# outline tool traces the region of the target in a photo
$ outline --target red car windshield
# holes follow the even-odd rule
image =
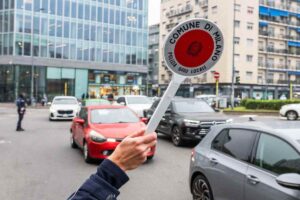
[[[126,108],[121,108],[117,109],[95,109],[91,111],[91,123],[96,124],[103,124],[122,123],[136,123],[140,121],[139,119],[130,109]]]

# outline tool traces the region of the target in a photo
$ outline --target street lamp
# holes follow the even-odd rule
[[[31,100],[33,99],[34,95],[34,75],[35,77],[34,70],[34,35],[35,37],[34,29],[34,21],[35,13],[36,11],[38,12],[46,10],[44,8],[40,8],[36,10],[34,9],[33,7],[33,12],[31,27],[31,34],[32,32],[31,39],[31,51],[30,49],[31,53],[31,93],[30,97],[31,95]],[[36,97],[37,99],[37,96]]]

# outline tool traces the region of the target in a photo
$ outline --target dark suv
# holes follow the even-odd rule
[[[206,134],[209,130],[211,126],[219,124],[223,124],[228,123],[232,121],[232,119],[228,119],[226,116],[221,113],[217,112],[208,105],[205,101],[197,99],[178,98],[174,98],[159,124],[156,131],[171,136],[174,145],[178,146],[182,145],[186,141],[200,141]],[[145,112],[147,117],[150,119],[160,100],[161,99],[157,99],[153,104],[151,108]]]

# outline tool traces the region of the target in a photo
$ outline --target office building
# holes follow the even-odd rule
[[[148,51],[149,55],[148,57],[149,61],[148,62],[149,66],[148,71],[148,76],[147,81],[148,79],[149,92],[148,92],[150,96],[156,96],[158,93],[158,88],[159,88],[158,84],[159,56],[159,24],[157,24],[149,26],[149,47]]]
[[[234,94],[243,98],[272,99],[284,97],[289,97],[290,87],[292,83],[294,93],[300,90],[300,21],[300,6],[298,0],[263,0],[259,1],[233,0],[224,1],[220,0],[162,0],[161,9],[160,38],[160,50],[161,50],[164,39],[170,30],[179,23],[187,19],[198,17],[206,18],[214,22],[219,26],[223,33],[225,41],[225,46],[222,58],[213,69],[197,77],[188,78],[180,89],[179,94],[185,96],[193,96],[203,94],[215,94],[215,85],[214,72],[220,72],[220,95],[228,97],[231,93],[231,84],[233,79],[234,85]],[[166,88],[172,75],[166,67],[162,57],[162,50],[160,53],[159,82],[162,89]]]
[[[73,95],[79,98],[85,93],[92,97],[99,97],[111,93],[116,95],[127,94],[145,94],[147,72],[148,52],[148,0],[0,0],[0,102],[7,101],[14,101],[17,94],[23,93],[38,100],[45,94],[51,99],[54,95]]]

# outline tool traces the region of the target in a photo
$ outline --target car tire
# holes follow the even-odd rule
[[[147,159],[148,161],[153,159],[154,156],[152,155],[153,156],[148,156]]]
[[[191,190],[193,198],[193,200],[203,199],[208,200],[213,200],[213,196],[211,188],[207,179],[202,175],[197,175],[193,180],[191,184]]]
[[[174,126],[172,130],[171,136],[173,144],[176,146],[180,146],[183,145],[183,139],[181,137],[181,130],[178,126]]]
[[[294,111],[288,111],[286,114],[287,120],[297,120],[298,116],[296,112]]]
[[[74,140],[73,134],[70,134],[70,143],[71,147],[75,149],[78,148],[78,147]]]
[[[91,163],[92,162],[92,158],[90,157],[89,152],[88,144],[85,142],[84,141],[83,147],[83,151],[84,159],[86,163]]]

